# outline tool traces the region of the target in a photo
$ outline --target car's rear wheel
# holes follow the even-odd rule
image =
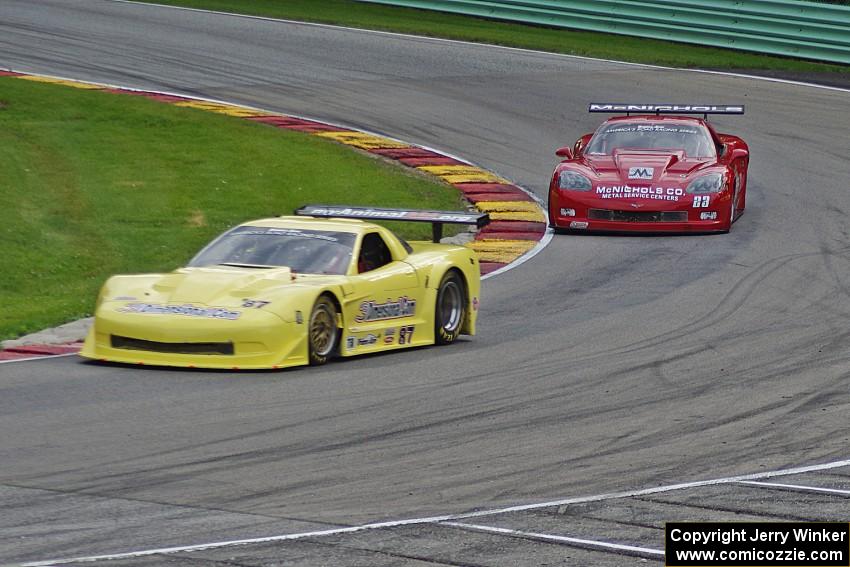
[[[441,280],[438,290],[435,312],[435,339],[437,344],[449,344],[455,341],[459,335],[466,316],[468,307],[464,282],[459,274],[455,271],[449,271]]]
[[[308,330],[309,360],[311,365],[320,365],[325,363],[336,354],[339,334],[337,324],[337,310],[333,301],[327,295],[323,295],[317,299],[312,309],[309,320]]]

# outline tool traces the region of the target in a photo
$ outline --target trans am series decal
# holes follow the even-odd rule
[[[219,319],[234,320],[240,318],[241,312],[218,308],[209,308],[197,307],[190,304],[178,305],[167,305],[144,303],[130,303],[125,306],[117,310],[120,312],[129,313],[181,315],[195,317]]]
[[[416,300],[404,296],[395,301],[389,299],[384,303],[377,303],[371,300],[362,302],[360,306],[360,314],[355,317],[355,321],[359,323],[409,317],[415,315]]]
[[[672,133],[697,134],[700,132],[695,128],[686,126],[670,125],[624,125],[610,128],[605,130],[605,134],[625,132],[661,132]]]

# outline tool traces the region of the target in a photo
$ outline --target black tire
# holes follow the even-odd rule
[[[723,228],[722,233],[726,234],[730,232],[733,224],[737,220],[736,213],[736,200],[738,188],[737,187],[737,181],[733,189],[731,201],[728,226]]]
[[[435,309],[435,342],[440,345],[449,344],[455,341],[459,335],[467,314],[468,304],[465,286],[462,277],[455,271],[449,271],[444,276],[439,284]]]
[[[326,295],[322,295],[317,300],[313,307],[309,318],[307,331],[308,335],[309,361],[311,365],[322,365],[335,356],[338,346],[339,331],[337,325],[337,310],[333,300]]]

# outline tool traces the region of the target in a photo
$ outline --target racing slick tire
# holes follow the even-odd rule
[[[310,365],[323,365],[335,355],[338,345],[339,334],[337,324],[337,309],[332,299],[326,295],[322,295],[317,300],[313,307],[309,318],[308,333],[309,361]]]
[[[728,225],[724,226],[721,232],[727,235],[731,230],[733,223],[737,220],[736,213],[736,199],[738,191],[737,182],[733,189],[731,201],[730,206],[730,211],[728,217]]]
[[[435,311],[435,340],[438,345],[450,344],[456,340],[460,333],[463,324],[466,318],[468,309],[465,285],[461,276],[456,271],[452,270],[444,275],[440,283],[438,290]]]

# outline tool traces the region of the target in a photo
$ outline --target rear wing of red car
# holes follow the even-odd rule
[[[628,116],[632,113],[649,114],[701,114],[706,117],[710,114],[739,115],[744,114],[744,105],[699,105],[677,104],[641,104],[619,103],[590,103],[587,111],[593,113],[624,113]]]
[[[474,225],[480,229],[491,222],[488,213],[458,211],[445,211],[366,207],[319,205],[305,205],[293,211],[295,215],[325,218],[342,218],[366,220],[384,220],[395,221],[428,222],[432,224],[432,238],[434,242],[439,242],[442,236],[442,230],[443,224],[457,224]]]

